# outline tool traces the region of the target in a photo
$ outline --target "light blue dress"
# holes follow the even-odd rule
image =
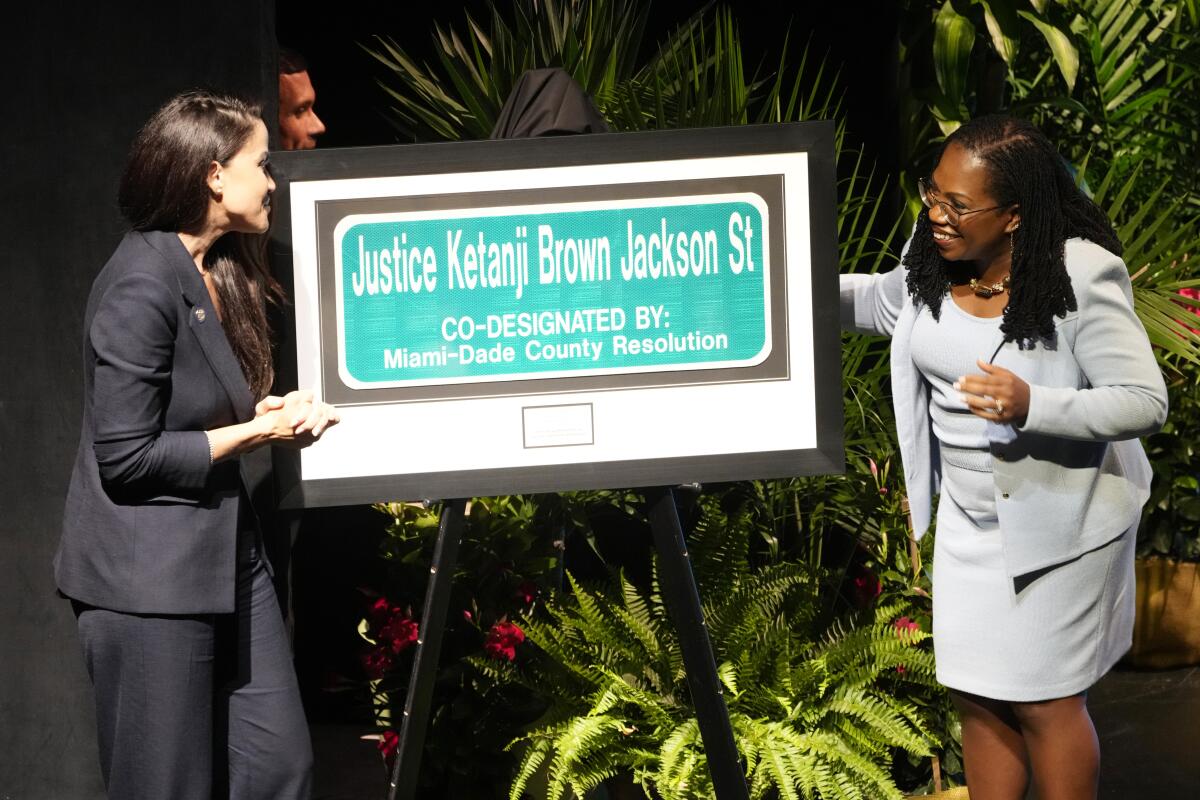
[[[1076,238],[1064,242],[1064,261],[1078,308],[1053,319],[1054,334],[1024,347],[999,335],[982,352],[995,354],[993,363],[1017,373],[1030,388],[1028,415],[1021,427],[1001,426],[1009,445],[1003,452],[993,450],[991,466],[998,499],[997,512],[1003,537],[1005,569],[1010,579],[1071,561],[1111,542],[1135,526],[1150,495],[1152,469],[1138,438],[1157,432],[1167,418],[1168,392],[1147,336],[1134,308],[1129,270],[1120,258],[1089,241]],[[889,363],[897,436],[914,535],[920,539],[932,524],[933,499],[940,490],[941,459],[931,425],[929,383],[915,364],[912,353],[913,328],[923,306],[906,289],[907,271],[902,264],[888,273],[840,275],[840,315],[842,327],[867,334],[891,336]]]
[[[992,469],[995,450],[1006,446],[988,441],[986,421],[970,413],[953,384],[960,376],[980,373],[975,359],[989,359],[998,339],[1000,318],[980,318],[965,312],[947,294],[936,322],[927,308],[920,309],[911,334],[912,360],[929,385],[931,427],[941,454],[941,485],[933,566],[933,638],[939,682],[953,689],[999,700],[1025,702],[1065,697],[1085,690],[1109,670],[1131,644],[1134,611],[1133,530],[1071,560],[1013,578],[1005,568],[1004,544],[996,511],[997,491]]]

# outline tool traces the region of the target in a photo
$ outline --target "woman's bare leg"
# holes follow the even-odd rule
[[[1025,744],[1018,720],[1008,703],[952,690],[950,694],[959,713],[962,726],[962,739],[964,766],[972,800],[1024,800],[1029,778]]]
[[[1097,736],[1086,706],[1086,694],[1033,703],[1009,703],[1020,725],[1027,749],[1039,800],[1095,800],[1098,793],[1100,755]]]

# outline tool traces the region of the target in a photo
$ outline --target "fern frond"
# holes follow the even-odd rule
[[[697,719],[692,718],[686,720],[667,735],[659,753],[659,765],[655,782],[664,798],[671,794],[671,788],[686,784],[689,778],[701,767],[702,749]]]
[[[569,585],[576,604],[575,613],[579,616],[569,624],[586,631],[594,653],[602,664],[610,666],[639,660],[641,654],[632,646],[628,629],[622,625],[615,612],[613,603],[599,593],[584,590],[570,573],[567,574]],[[636,637],[631,641],[638,642]]]
[[[673,700],[660,696],[656,696],[632,684],[624,678],[609,671],[604,671],[610,681],[608,690],[615,699],[635,705],[640,716],[656,727],[669,728],[676,723],[667,705]]]
[[[529,744],[518,765],[515,777],[509,791],[509,800],[521,800],[528,782],[545,761],[549,754],[549,742],[544,739],[526,740]]]
[[[883,701],[858,689],[844,688],[837,691],[825,706],[828,711],[852,718],[871,731],[875,740],[888,745],[902,748],[916,755],[930,755],[929,742],[918,733],[914,733],[910,722],[905,716],[898,714]]]

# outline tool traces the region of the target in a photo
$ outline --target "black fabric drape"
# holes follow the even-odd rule
[[[526,71],[518,80],[500,113],[489,138],[498,139],[609,132],[609,127],[581,87],[561,67]]]

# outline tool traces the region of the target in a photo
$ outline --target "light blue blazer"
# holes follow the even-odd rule
[[[1135,525],[1149,494],[1152,472],[1138,437],[1156,432],[1165,421],[1168,401],[1165,383],[1144,329],[1134,311],[1129,272],[1121,259],[1091,241],[1072,239],[1065,243],[1065,262],[1079,309],[1055,320],[1055,338],[1024,351],[997,332],[995,344],[979,356],[1014,372],[1030,385],[1030,408],[1022,427],[989,425],[997,513],[1003,538],[1007,571],[1010,578],[1063,562],[1106,543]],[[940,458],[929,411],[930,387],[911,359],[911,334],[919,309],[905,287],[905,269],[902,265],[883,275],[846,274],[841,276],[841,319],[844,329],[892,337],[890,361],[896,424],[913,524],[919,538],[931,523],[932,498],[940,486]]]

